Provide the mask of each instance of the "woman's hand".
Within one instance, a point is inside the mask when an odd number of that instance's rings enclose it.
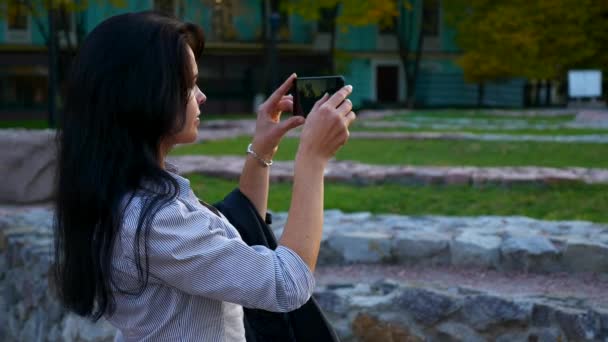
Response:
[[[352,102],[347,98],[352,92],[352,86],[347,85],[334,94],[330,97],[326,94],[324,97],[317,101],[307,118],[301,135],[298,156],[303,157],[312,158],[324,164],[335,155],[335,154],[346,142],[349,136],[349,132],[348,127],[356,117],[355,113],[352,110]]]
[[[296,75],[292,74],[264,103],[259,106],[257,113],[256,127],[252,144],[254,151],[264,159],[271,160],[277,150],[281,139],[288,131],[303,124],[305,120],[303,117],[295,116],[281,122],[280,118],[283,111],[291,112],[293,108],[293,99],[291,95],[286,95],[291,87]]]

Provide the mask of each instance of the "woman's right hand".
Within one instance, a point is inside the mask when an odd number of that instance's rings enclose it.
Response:
[[[298,151],[298,157],[302,157],[313,158],[325,163],[331,159],[335,154],[346,142],[349,136],[348,126],[355,120],[356,116],[352,109],[352,102],[347,98],[352,92],[352,86],[348,85],[338,91],[330,97],[327,94],[315,103],[304,124],[300,139],[300,143]]]

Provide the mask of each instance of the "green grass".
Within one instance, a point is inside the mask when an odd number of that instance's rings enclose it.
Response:
[[[238,113],[216,114],[208,114],[204,112],[204,107],[201,115],[201,119],[203,123],[207,121],[220,120],[231,120],[252,119],[256,119],[256,114],[252,113]]]
[[[410,120],[416,117],[433,118],[440,122],[444,119],[474,119],[495,121],[524,120],[531,124],[548,123],[553,123],[553,124],[569,122],[575,118],[575,114],[568,114],[552,116],[535,116],[513,115],[495,115],[486,113],[482,111],[452,110],[441,110],[437,111],[414,111],[407,113],[399,113],[385,117],[379,120],[395,121]]]
[[[346,212],[365,211],[376,213],[390,213],[406,215],[438,215],[461,216],[492,215],[520,215],[549,220],[586,220],[596,222],[608,222],[608,185],[588,185],[576,183],[543,186],[535,185],[520,185],[507,187],[495,186],[472,187],[468,186],[404,186],[393,184],[362,186],[333,183],[325,183],[325,209],[340,209]],[[237,181],[232,181],[193,174],[188,176],[194,191],[200,197],[212,203],[220,200],[237,186]],[[291,198],[291,183],[276,183],[271,185],[269,200],[269,209],[276,211],[288,211]]]
[[[0,129],[13,128],[39,129],[44,129],[49,128],[48,121],[46,120],[0,120]]]
[[[512,130],[464,128],[454,128],[436,129],[429,127],[413,128],[415,127],[366,127],[360,124],[356,122],[350,127],[350,131],[381,132],[408,132],[412,133],[419,132],[439,132],[452,133],[465,132],[477,134],[501,134],[524,135],[584,135],[599,134],[608,135],[608,129],[574,128],[544,129],[518,129]]]
[[[562,143],[538,142],[485,142],[481,141],[413,140],[351,139],[335,157],[339,160],[350,160],[373,164],[417,165],[434,166],[528,166],[567,167],[571,166],[608,168],[608,144]],[[244,155],[244,149],[250,141],[250,136],[182,146],[172,151],[171,155]],[[275,160],[293,160],[299,139],[285,138],[281,144]]]
[[[46,120],[0,120],[0,129],[15,128],[38,129],[45,129],[49,128],[48,121]],[[222,120],[229,120],[252,119],[256,119],[255,115],[251,113],[241,113],[217,114],[209,114],[203,113],[202,115],[203,121]]]

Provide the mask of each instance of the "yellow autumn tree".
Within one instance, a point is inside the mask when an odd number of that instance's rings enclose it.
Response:
[[[49,54],[49,104],[48,115],[50,127],[54,127],[56,115],[55,103],[60,102],[61,96],[58,96],[59,90],[64,87],[60,86],[65,82],[72,59],[86,34],[85,21],[85,13],[93,4],[108,5],[115,7],[126,7],[126,0],[4,0],[0,0],[0,19],[9,21],[16,20],[24,14],[31,18],[33,23],[43,38]]]
[[[507,77],[524,77],[529,79],[552,80],[563,78],[568,70],[574,68],[600,68],[608,71],[608,57],[604,51],[608,38],[608,2],[604,0],[517,0],[503,1],[481,0],[451,0],[445,2],[447,16],[457,30],[457,43],[464,51],[458,62],[464,69],[465,76],[469,81],[482,82]]]
[[[307,20],[318,21],[321,17],[321,13],[325,13],[327,19],[331,22],[330,33],[330,56],[332,56],[331,65],[332,72],[336,70],[335,61],[337,55],[343,55],[343,53],[336,54],[336,30],[347,31],[349,27],[353,27],[371,25],[378,25],[381,27],[387,27],[393,25],[394,20],[399,14],[398,1],[375,1],[353,0],[292,0],[283,3],[284,8],[291,14],[296,14]]]

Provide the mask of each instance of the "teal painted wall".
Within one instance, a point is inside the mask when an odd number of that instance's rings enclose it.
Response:
[[[237,33],[237,41],[255,41],[261,35],[261,7],[258,1],[241,1],[235,9],[234,22]],[[360,27],[350,27],[344,31],[338,28],[337,37],[337,48],[349,51],[375,51],[378,29],[375,25]],[[138,11],[152,9],[153,0],[128,0],[126,7],[114,7],[104,2],[93,1],[87,11],[86,23],[88,32],[102,21],[110,16],[131,11]],[[208,6],[201,6],[200,0],[184,0],[181,11],[177,12],[182,14],[184,20],[190,21],[199,24],[208,33],[211,29],[212,12]],[[290,26],[290,34],[289,41],[295,43],[310,43],[314,39],[316,23],[305,20],[295,14],[289,18]],[[442,19],[441,26],[441,50],[449,52],[459,51],[455,41],[455,31]],[[405,15],[400,18],[403,27],[409,27],[407,21],[414,21],[413,27],[416,32],[420,18],[422,0],[412,0],[414,11],[410,12],[404,11]],[[41,46],[45,43],[36,25],[32,21],[32,44]],[[0,20],[0,43],[4,42],[5,38],[4,29],[4,22]],[[412,41],[411,49],[415,48],[415,41]],[[46,18],[41,21],[46,25]]]
[[[338,49],[342,49],[348,51],[376,51],[376,44],[377,30],[375,26],[369,25],[370,26],[356,27],[350,27],[345,32],[338,29],[336,45]]]
[[[371,64],[368,59],[359,59],[355,58],[348,64],[348,71],[344,73],[345,80],[346,84],[351,84],[353,87],[353,94],[349,97],[353,103],[354,107],[359,107],[367,100],[371,100],[372,88],[371,80],[372,78],[372,73]]]
[[[261,6],[259,2],[251,1],[249,2],[240,2],[238,6],[238,15],[234,16],[233,23],[237,32],[238,41],[256,41],[261,35],[262,30],[261,29],[262,25],[261,18]]]
[[[311,43],[313,40],[314,31],[316,28],[316,23],[308,21],[297,15],[292,15],[289,20],[290,20],[290,28],[291,42],[296,43],[304,44],[305,43]]]
[[[5,27],[6,25],[4,20],[0,19],[0,44],[2,44],[5,40]]]

